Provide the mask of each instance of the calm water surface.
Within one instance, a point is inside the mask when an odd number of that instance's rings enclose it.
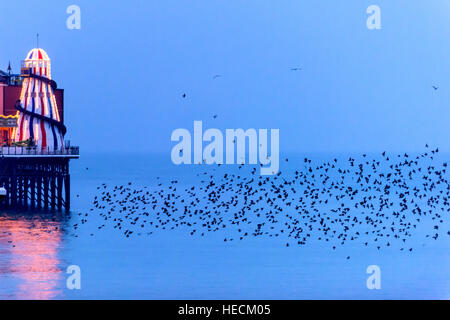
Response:
[[[121,157],[84,155],[80,160],[72,161],[72,210],[70,214],[7,212],[0,213],[0,299],[186,299],[371,299],[422,299],[427,298],[450,299],[450,237],[441,236],[438,241],[424,239],[427,230],[419,230],[408,242],[415,250],[407,253],[394,246],[380,250],[355,244],[334,249],[314,241],[303,247],[294,246],[286,247],[280,239],[268,238],[250,239],[233,243],[223,243],[225,231],[209,234],[205,237],[192,236],[185,230],[162,230],[151,235],[143,234],[128,238],[110,226],[97,230],[103,219],[92,211],[89,215],[89,222],[76,230],[72,226],[82,219],[77,213],[89,211],[98,186],[103,182],[110,186],[132,182],[134,186],[155,186],[157,175],[163,180],[178,179],[181,184],[192,185],[198,183],[195,173],[206,170],[205,166],[198,168],[173,166],[168,159],[157,156],[142,155],[129,158]],[[366,286],[366,267],[375,264],[381,266],[382,290],[368,290]],[[67,268],[70,264],[81,267],[81,290],[70,290],[66,288]],[[282,170],[294,169],[294,160],[283,166]],[[449,229],[448,217],[444,226]]]

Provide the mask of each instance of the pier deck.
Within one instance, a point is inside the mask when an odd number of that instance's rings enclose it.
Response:
[[[27,147],[16,147],[0,147],[0,158],[3,157],[11,158],[20,157],[65,157],[74,159],[79,158],[79,147],[74,147],[64,148],[53,150],[49,148]]]

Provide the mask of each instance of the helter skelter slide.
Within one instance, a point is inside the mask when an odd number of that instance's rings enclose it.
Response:
[[[54,92],[56,88],[56,84],[51,78],[51,62],[47,54],[43,49],[35,48],[30,51],[23,62],[21,75],[24,79],[22,85],[20,100],[17,100],[15,107],[19,112],[18,126],[15,133],[15,137],[16,145],[29,145],[48,150],[57,150],[64,147],[64,143],[63,139],[66,132],[66,128],[60,120]]]

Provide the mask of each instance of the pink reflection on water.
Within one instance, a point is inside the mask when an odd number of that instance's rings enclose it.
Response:
[[[62,237],[61,226],[59,219],[45,218],[38,216],[30,216],[0,215],[0,283],[0,298],[15,299],[52,299],[61,294],[64,285],[62,272],[58,255]]]

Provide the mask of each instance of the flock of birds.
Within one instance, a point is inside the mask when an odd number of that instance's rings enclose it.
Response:
[[[304,245],[314,240],[327,242],[334,249],[347,243],[359,241],[365,246],[373,245],[379,250],[400,242],[400,250],[412,251],[413,247],[407,247],[407,241],[421,225],[431,230],[425,237],[437,240],[442,233],[450,235],[445,220],[450,210],[450,184],[446,178],[447,162],[438,166],[431,163],[439,150],[432,150],[426,145],[427,151],[415,157],[404,154],[391,159],[383,151],[382,158],[369,160],[365,154],[360,162],[351,157],[341,165],[337,158],[316,166],[307,157],[303,160],[302,169],[290,174],[279,173],[273,177],[258,176],[256,167],[246,173],[243,166],[239,166],[240,173],[225,173],[219,177],[215,169],[197,174],[200,184],[186,186],[175,179],[165,184],[159,181],[155,187],[134,188],[131,183],[109,187],[105,183],[98,187],[100,194],[96,196],[88,213],[78,213],[83,218],[73,226],[75,230],[87,223],[91,212],[98,212],[103,222],[96,229],[101,230],[109,223],[126,237],[145,234],[150,235],[158,230],[186,228],[191,235],[205,236],[209,233],[223,231],[228,235],[222,241],[227,242],[262,236],[282,238],[288,248],[291,244]],[[302,67],[291,67],[290,71],[301,71]],[[212,79],[216,80],[223,75],[215,74]],[[187,94],[183,92],[182,97],[187,99]],[[434,91],[439,88],[433,84]]]
[[[346,244],[359,242],[363,246],[373,246],[379,249],[396,245],[402,250],[412,251],[413,247],[407,241],[420,228],[431,241],[450,235],[448,219],[450,208],[450,182],[446,179],[448,163],[437,161],[438,149],[431,150],[427,144],[425,152],[417,155],[402,154],[391,157],[386,152],[371,158],[364,154],[359,157],[318,162],[305,158],[299,163],[288,163],[293,172],[279,172],[273,176],[260,176],[256,166],[250,169],[241,165],[233,171],[220,169],[220,165],[208,166],[209,170],[196,173],[196,183],[190,185],[178,180],[163,181],[159,177],[153,186],[137,188],[130,182],[124,185],[109,186],[102,183],[89,211],[79,214],[80,218],[73,227],[76,231],[95,214],[96,231],[108,227],[113,228],[128,238],[138,235],[151,235],[157,231],[183,228],[193,236],[205,237],[210,233],[223,232],[223,242],[239,241],[251,237],[267,237],[281,239],[284,246],[301,245],[317,241],[325,242],[333,249]]]

